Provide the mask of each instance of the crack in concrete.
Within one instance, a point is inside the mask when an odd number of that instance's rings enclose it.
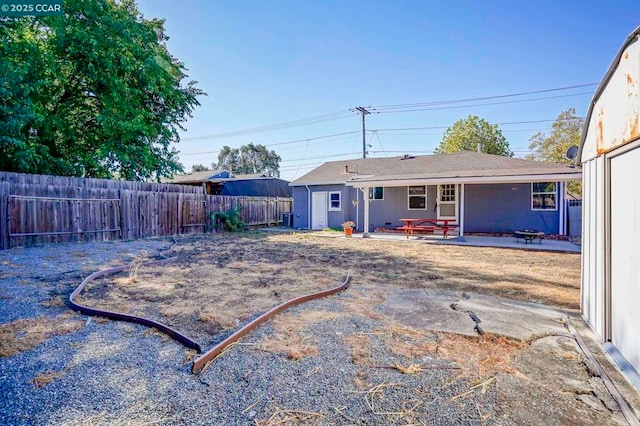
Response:
[[[474,330],[480,335],[484,334],[484,331],[480,325],[481,320],[474,311],[460,306],[456,301],[449,306],[452,310],[465,313],[469,315],[470,319],[476,324]]]

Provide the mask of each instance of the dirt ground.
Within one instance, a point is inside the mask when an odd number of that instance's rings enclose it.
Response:
[[[354,286],[400,286],[406,288],[435,288],[498,295],[506,298],[572,309],[579,309],[580,256],[575,254],[532,252],[521,250],[430,245],[407,242],[335,238],[303,234],[262,235],[258,234],[232,235],[217,234],[201,238],[181,239],[172,252],[178,254],[179,260],[171,264],[140,269],[136,265],[145,260],[144,255],[138,257],[131,272],[98,280],[88,286],[79,301],[90,306],[145,316],[164,322],[206,342],[209,338],[245,322],[249,318],[293,297],[333,287],[341,283],[349,270]]]
[[[419,424],[461,413],[460,422],[479,424],[624,424],[620,411],[572,338],[564,332],[545,333],[521,340],[490,332],[465,334],[430,330],[403,322],[400,316],[390,315],[387,305],[394,294],[449,294],[473,302],[479,294],[547,305],[570,310],[579,308],[580,255],[519,250],[434,245],[412,242],[333,238],[337,235],[247,233],[180,237],[170,253],[179,260],[161,266],[139,267],[147,259],[158,258],[155,251],[140,252],[131,262],[132,271],[91,282],[78,301],[89,306],[132,313],[165,322],[200,342],[206,350],[255,316],[290,298],[339,285],[349,270],[352,287],[338,296],[319,300],[281,314],[223,354],[198,380],[197,384],[220,379],[218,386],[237,386],[224,376],[237,377],[245,362],[279,366],[258,371],[276,375],[253,388],[260,394],[228,392],[228,404],[245,404],[237,416],[252,424],[300,424],[353,423],[359,418],[374,423]],[[0,356],[10,357],[32,349],[55,333],[49,325],[19,320],[0,326],[3,340],[11,343]],[[67,386],[59,369],[51,368],[32,377],[29,383],[41,392]],[[181,380],[196,353],[182,348],[175,356],[184,358],[173,374]],[[69,323],[58,332],[74,335],[79,318],[62,313],[56,317]],[[327,382],[332,388],[331,405],[321,405],[316,398],[299,396],[326,391]],[[281,382],[276,393],[285,395],[280,403],[266,399],[268,386]],[[145,339],[161,337],[163,352],[168,338],[148,328],[141,333]],[[112,322],[95,319],[83,328],[107,329]],[[295,384],[303,375],[326,384],[316,388],[313,381]],[[46,301],[55,310],[63,309],[61,301],[56,298]],[[283,409],[287,391],[299,398]],[[446,302],[451,315],[469,316]],[[85,343],[73,343],[70,349],[82,348]],[[33,334],[33,342],[22,341]],[[152,415],[146,411],[134,416]]]

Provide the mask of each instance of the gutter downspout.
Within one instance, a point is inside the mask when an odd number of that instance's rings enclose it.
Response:
[[[307,220],[308,224],[307,229],[311,230],[311,193],[310,189],[308,185],[304,185],[307,190]]]

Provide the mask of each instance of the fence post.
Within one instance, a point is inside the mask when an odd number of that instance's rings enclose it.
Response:
[[[9,206],[9,194],[10,186],[9,182],[0,182],[0,249],[10,249],[9,225],[10,227]]]

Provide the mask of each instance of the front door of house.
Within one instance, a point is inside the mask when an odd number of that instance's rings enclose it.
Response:
[[[327,203],[327,192],[312,192],[311,223],[311,229],[316,230],[321,230],[328,226],[327,223],[328,208]]]
[[[438,185],[437,206],[437,219],[444,219],[457,220],[458,216],[457,189],[459,185],[453,184],[446,184],[442,185]]]

